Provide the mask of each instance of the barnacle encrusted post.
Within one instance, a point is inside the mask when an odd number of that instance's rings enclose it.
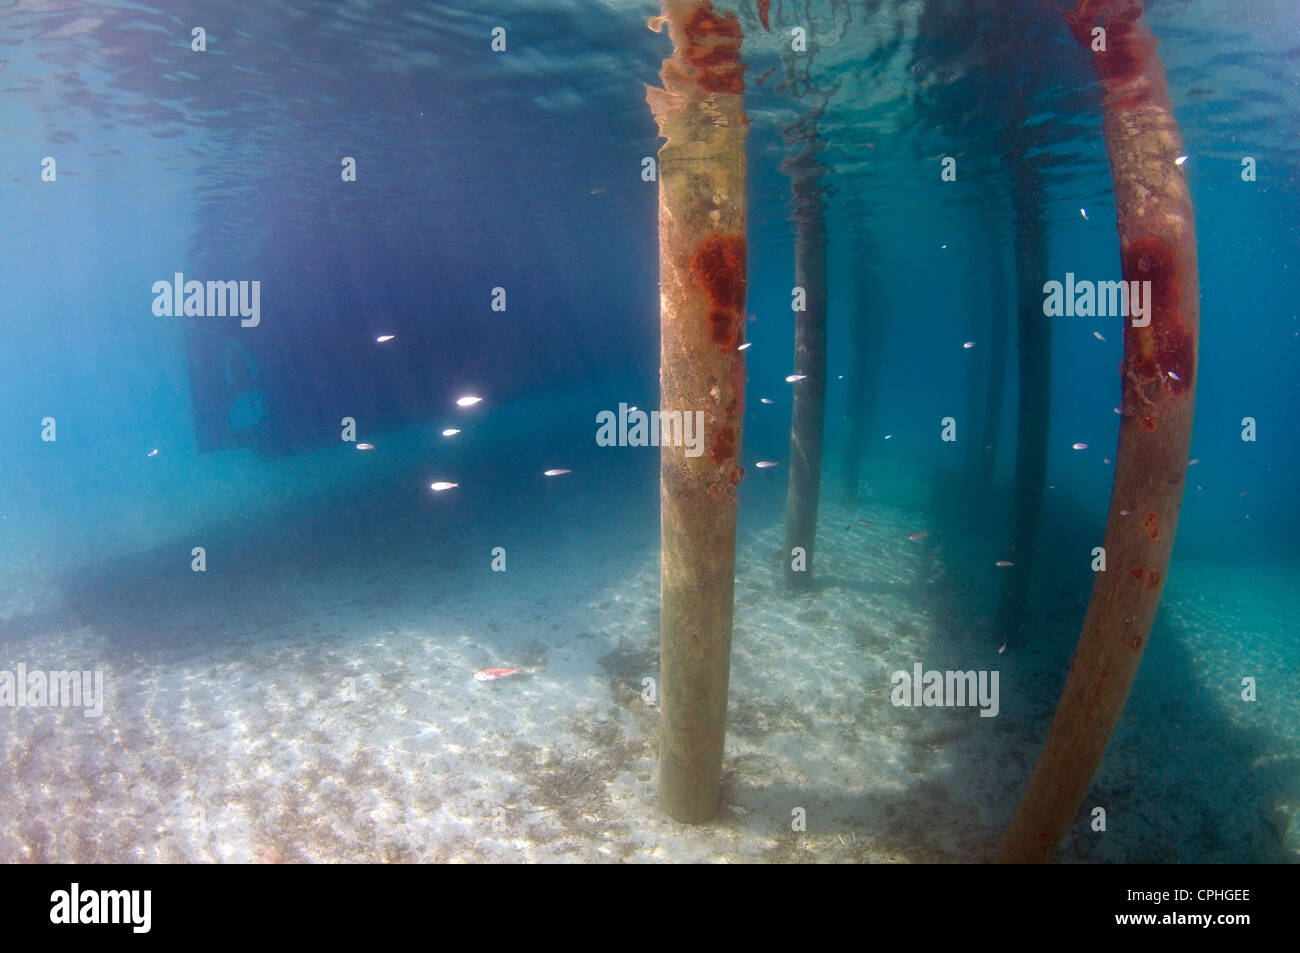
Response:
[[[661,649],[659,793],[666,812],[677,820],[694,823],[710,820],[718,809],[726,716],[733,609],[737,487],[743,475],[739,460],[745,379],[743,351],[746,287],[746,138],[748,121],[742,110],[743,66],[739,63],[742,33],[734,13],[718,14],[708,0],[663,0],[663,15],[650,20],[652,30],[668,27],[674,53],[662,66],[663,88],[647,87],[647,99],[664,140],[658,163],[661,320],[661,408],[669,417],[703,421],[703,441],[692,448],[666,431],[661,436]]]
[[[1073,819],[1102,759],[1129,692],[1145,648],[1165,580],[1182,499],[1193,418],[1199,313],[1196,243],[1189,189],[1179,160],[1183,150],[1154,37],[1142,22],[1140,0],[1081,0],[1067,19],[1077,39],[1091,50],[1104,92],[1104,125],[1117,208],[1122,276],[1126,282],[1150,282],[1146,316],[1126,319],[1122,382],[1122,417],[1110,508],[1104,541],[1107,568],[1097,575],[1076,653],[1043,754],[1002,844],[998,859],[1005,862],[1040,862],[1049,859]]]

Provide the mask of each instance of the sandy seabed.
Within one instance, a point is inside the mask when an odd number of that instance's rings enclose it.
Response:
[[[658,561],[653,546],[630,552],[620,535],[595,522],[551,548],[547,564],[492,574],[478,566],[447,569],[408,559],[241,584],[220,600],[175,601],[159,631],[131,646],[58,611],[60,592],[38,579],[11,580],[5,617],[28,620],[3,630],[1,667],[105,670],[108,703],[100,719],[69,709],[3,709],[0,859],[7,862],[557,862],[934,862],[989,861],[1041,747],[1075,635],[1054,652],[1001,654],[986,629],[997,577],[991,561],[987,586],[952,581],[941,533],[911,542],[918,515],[866,499],[859,510],[824,502],[814,591],[791,598],[779,586],[780,525],[743,534],[739,546],[730,712],[722,807],[715,822],[691,828],[666,819],[655,802],[657,710],[642,699],[644,680],[658,673]],[[1300,713],[1296,660],[1277,636],[1300,609],[1293,570],[1250,574],[1250,618],[1230,594],[1245,591],[1245,570],[1193,563],[1171,573],[1157,634],[1106,762],[1059,856],[1066,861],[1293,861],[1300,857]],[[907,708],[890,705],[890,674],[919,660],[928,668],[999,669],[999,716],[981,719],[976,709]],[[474,671],[491,666],[519,667],[518,676],[475,682]],[[1085,818],[1096,803],[1108,810],[1108,831],[1091,832]],[[1241,677],[1258,677],[1260,701],[1240,701]],[[1076,633],[1082,610],[1070,607],[1063,627]],[[807,830],[792,830],[792,811],[806,811]]]

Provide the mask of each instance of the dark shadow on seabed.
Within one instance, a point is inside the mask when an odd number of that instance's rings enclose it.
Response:
[[[1056,858],[1061,862],[1128,863],[1284,863],[1297,861],[1280,840],[1286,820],[1277,803],[1299,788],[1296,760],[1257,762],[1275,740],[1261,732],[1241,728],[1217,713],[1219,702],[1197,686],[1180,626],[1158,622],[1147,662],[1102,768]],[[983,730],[999,733],[1002,756],[1012,761],[1025,784],[1041,749],[1065,674],[1062,666],[1027,651],[996,662],[1002,677],[1002,709],[997,718],[982,719],[972,710],[923,710],[927,727],[911,741],[912,758],[906,769],[916,778],[905,790],[849,795],[830,787],[800,786],[798,803],[813,817],[835,814],[885,819],[875,830],[868,820],[842,832],[850,851],[859,843],[863,859],[883,852],[916,862],[991,862],[1017,802],[1019,787],[977,799],[969,777],[983,771]],[[798,834],[786,833],[772,860],[799,860]],[[787,801],[754,789],[744,792],[745,802],[775,809]],[[936,659],[953,650],[954,633],[936,629]],[[1092,832],[1090,811],[1099,804],[1107,810],[1108,831]],[[1073,619],[1063,619],[1052,639],[1074,632]],[[1045,697],[1030,699],[1015,684]],[[869,778],[873,766],[864,762],[861,772]]]
[[[1162,611],[1157,619],[1150,646],[1112,744],[1057,858],[1063,861],[1154,863],[1296,862],[1282,842],[1287,820],[1278,803],[1300,792],[1300,763],[1293,759],[1265,760],[1277,738],[1233,722],[1222,713],[1224,697],[1208,693],[1192,664],[1193,634]],[[928,592],[934,620],[969,620],[969,624],[934,625],[934,661],[951,658],[964,669],[998,668],[1002,709],[996,719],[974,719],[974,726],[946,741],[953,768],[937,777],[923,770],[924,752],[918,752],[918,768],[924,779],[894,804],[900,825],[933,823],[963,832],[979,814],[1001,819],[968,841],[974,856],[948,855],[947,860],[991,860],[1044,742],[1067,673],[1091,587],[1091,576],[1078,572],[1079,560],[1094,544],[1080,505],[1063,494],[1049,492],[1042,526],[1053,545],[1038,547],[1039,580],[1027,611],[1034,638],[1021,649],[1001,656],[986,650],[998,637],[988,630],[992,615],[973,615],[962,594],[978,591],[988,578],[985,540],[971,539],[967,553],[953,545],[943,579]],[[951,800],[946,792],[961,791],[960,766],[978,767],[969,755],[982,721],[1003,736],[1001,750],[1020,767],[1020,786],[983,805]],[[1089,813],[1097,805],[1106,809],[1108,832],[1093,833]],[[942,478],[935,483],[942,499],[954,499],[942,487]],[[891,846],[904,851],[907,842],[900,838]],[[1098,539],[1104,520],[1093,519]]]
[[[313,599],[342,590],[342,602],[363,605],[381,630],[390,611],[409,619],[409,605],[424,606],[435,620],[443,596],[464,591],[467,567],[482,566],[484,630],[473,635],[491,643],[494,587],[536,573],[554,574],[557,593],[568,586],[571,572],[582,572],[584,585],[615,577],[631,563],[594,565],[581,557],[585,528],[594,523],[633,551],[652,552],[658,522],[646,519],[656,497],[652,459],[616,453],[590,462],[563,482],[548,480],[515,462],[479,464],[456,500],[435,495],[416,480],[395,488],[390,481],[289,501],[273,513],[231,518],[180,533],[167,545],[59,571],[51,580],[63,604],[0,622],[0,644],[12,639],[88,626],[106,641],[107,660],[118,662],[167,662],[234,645],[258,646],[290,637],[345,642],[357,635],[329,622]],[[499,545],[507,551],[509,574],[491,573],[491,550]],[[207,572],[191,570],[191,542],[206,549]]]
[[[850,794],[818,780],[788,786],[778,759],[766,758],[770,783],[745,783],[746,754],[729,760],[729,797],[788,831],[768,856],[776,862],[814,859],[780,816],[795,802],[807,809],[809,818],[854,817],[840,834],[850,857],[856,848],[863,860],[885,854],[920,862],[990,862],[1043,745],[1068,668],[1091,581],[1070,559],[1088,539],[1077,502],[1051,493],[1043,527],[1054,536],[1050,552],[1040,552],[1040,584],[1030,611],[1035,639],[1019,651],[998,655],[989,630],[997,593],[984,558],[992,542],[951,530],[937,532],[943,553],[923,548],[915,584],[893,584],[854,579],[851,572],[822,573],[803,601],[815,602],[835,589],[907,597],[924,606],[929,632],[921,659],[927,669],[997,669],[1000,674],[1000,713],[986,720],[968,709],[918,709],[915,724],[890,710],[886,685],[861,700],[858,731],[904,732],[911,755],[905,769],[915,779],[902,791],[885,786],[879,795]],[[1296,862],[1282,842],[1288,817],[1282,807],[1300,788],[1297,759],[1266,757],[1277,740],[1265,732],[1236,724],[1223,714],[1222,698],[1203,687],[1193,661],[1192,633],[1163,612],[1157,622],[1146,661],[1107,757],[1056,859],[1061,862],[1126,863]],[[984,774],[1014,774],[1014,786],[993,790]],[[1108,831],[1091,831],[1091,810],[1105,807]],[[941,475],[933,486],[950,510],[952,505]],[[824,535],[842,529],[829,517],[819,527]],[[873,765],[863,762],[861,772],[869,785]],[[746,736],[750,744],[764,745],[761,736]],[[986,764],[991,748],[1001,764]]]

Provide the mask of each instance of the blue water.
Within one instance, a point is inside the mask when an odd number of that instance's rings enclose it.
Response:
[[[1011,523],[1016,419],[1014,178],[1033,181],[1051,278],[1118,278],[1118,242],[1097,80],[1054,4],[966,2],[773,5],[770,34],[749,2],[736,7],[746,37],[749,186],[749,311],[729,798],[747,846],[672,827],[654,812],[653,723],[626,697],[657,664],[658,457],[653,449],[597,447],[594,415],[623,403],[650,409],[658,399],[657,190],[640,172],[660,144],[645,98],[670,44],[644,27],[653,3],[497,4],[488,12],[401,3],[67,4],[54,11],[0,4],[0,533],[0,668],[104,669],[120,689],[102,723],[33,710],[1,710],[9,788],[0,860],[747,859],[989,860],[1043,743],[1092,585],[1087,556],[1104,529],[1118,428],[1119,319],[1053,318],[1047,489],[1023,645],[1000,657],[992,620]],[[1092,793],[1125,820],[1103,838],[1072,832],[1060,856],[1077,861],[1294,861],[1300,848],[1300,654],[1293,635],[1300,569],[1300,364],[1299,215],[1300,24],[1285,1],[1251,0],[1232,9],[1197,1],[1148,3],[1184,144],[1198,236],[1202,320],[1193,456],[1167,588],[1141,673]],[[819,588],[795,597],[778,586],[791,408],[793,244],[785,128],[825,100],[818,126],[829,236],[828,387]],[[887,676],[920,653],[937,665],[1004,669],[1002,714],[932,748],[935,725],[894,723]],[[532,714],[487,707],[467,723],[429,682],[393,709],[394,672],[421,668],[421,657],[446,660],[448,685],[528,656]],[[504,854],[498,822],[522,796],[565,818],[545,797],[549,747],[591,766],[580,819]],[[865,318],[878,339],[857,506],[839,501],[850,328]],[[153,285],[185,279],[260,282],[260,318],[155,315]],[[994,349],[1008,348],[1000,453],[987,499],[967,493]],[[127,822],[139,800],[210,799],[218,778],[242,764],[263,765],[226,790],[247,816],[206,815],[221,834],[204,839],[197,815],[159,807],[163,840]],[[791,835],[774,776],[823,797],[839,825],[804,843]],[[321,728],[257,702],[298,665],[317,673]],[[362,697],[366,724],[352,737],[323,700],[349,672],[372,672],[389,694]],[[392,807],[375,834],[313,787],[288,795],[299,775],[345,775],[357,805]],[[906,730],[916,762],[881,795],[864,746]],[[426,782],[397,782],[411,717],[429,699],[449,713],[418,735]],[[307,738],[317,729],[375,754],[379,767],[335,766]],[[273,734],[295,763],[223,734],[230,724]],[[814,53],[783,58],[786,32],[808,15]],[[767,668],[786,647],[812,673],[782,684]],[[590,702],[602,714],[568,726],[552,719]],[[481,770],[485,796],[467,801],[461,774]],[[484,754],[513,730],[508,770]],[[939,441],[941,418],[957,418],[957,443]],[[185,720],[220,700],[229,718]],[[940,182],[942,157],[957,157],[957,181]],[[975,790],[975,814],[943,790]],[[1258,680],[1258,701],[1240,700],[1242,677]],[[1257,158],[1257,181],[1241,181],[1242,156]],[[190,50],[192,27],[206,30],[206,52]],[[505,574],[489,568],[496,546],[509,555]],[[847,747],[819,749],[827,725]],[[600,826],[623,852],[598,852]],[[783,690],[782,717],[761,706]]]

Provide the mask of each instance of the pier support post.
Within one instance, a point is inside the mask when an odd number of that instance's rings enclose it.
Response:
[[[1050,858],[1073,819],[1102,760],[1143,655],[1166,577],[1184,488],[1193,415],[1196,375],[1199,296],[1194,220],[1185,173],[1176,161],[1183,151],[1167,90],[1164,70],[1138,0],[1082,0],[1066,18],[1077,39],[1092,52],[1104,92],[1104,126],[1116,199],[1122,276],[1126,282],[1150,282],[1148,325],[1139,327],[1127,319],[1121,372],[1122,414],[1109,515],[1105,533],[1106,571],[1097,573],[1078,646],[1046,745],[1021,803],[1001,844],[999,862],[1043,862]],[[1105,29],[1105,51],[1096,49],[1098,25]]]
[[[783,576],[791,588],[804,589],[811,587],[822,469],[826,388],[826,303],[827,299],[826,236],[821,180],[825,167],[814,158],[819,147],[814,122],[807,120],[787,133],[788,139],[804,143],[798,155],[781,165],[791,177],[794,200],[795,244],[795,283],[804,293],[804,309],[795,313],[794,373],[802,377],[793,383],[793,394]],[[803,552],[801,568],[796,568],[793,554],[797,547]]]
[[[661,324],[661,409],[703,421],[703,453],[689,457],[682,441],[663,434],[661,442],[661,657],[659,794],[665,811],[679,821],[695,823],[711,820],[718,807],[725,731],[733,609],[737,487],[743,475],[739,462],[745,381],[743,351],[747,268],[745,140],[749,123],[742,110],[743,68],[739,63],[742,34],[734,13],[716,14],[709,0],[663,0],[663,15],[650,20],[651,29],[668,28],[674,51],[661,70],[662,88],[647,87],[647,99],[664,140],[658,161]]]
[[[1014,246],[1017,292],[1018,403],[1012,537],[1006,556],[1016,564],[1005,577],[993,626],[997,640],[1009,646],[1019,643],[1031,588],[1046,485],[1046,470],[1050,424],[1051,369],[1051,327],[1042,307],[1042,288],[1048,255],[1040,202],[1040,183],[1027,155],[1013,153],[1013,191],[1015,207]]]
[[[988,383],[980,441],[978,475],[974,481],[981,499],[987,504],[992,495],[994,473],[999,447],[1005,387],[1008,341],[1007,327],[1008,299],[1002,247],[995,227],[990,223],[988,230],[989,273],[991,306],[988,339]]]

